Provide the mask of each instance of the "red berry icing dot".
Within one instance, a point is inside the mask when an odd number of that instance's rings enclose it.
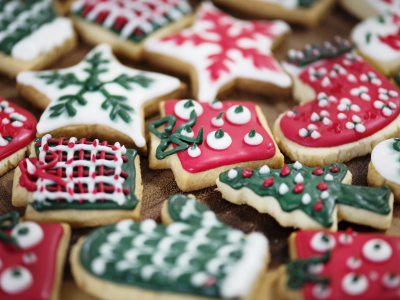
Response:
[[[319,176],[324,174],[324,172],[319,165],[317,168],[313,170],[312,174],[317,175]]]
[[[317,188],[322,191],[324,191],[328,189],[328,184],[324,182],[320,182],[319,184],[318,182]]]
[[[333,167],[329,170],[333,173],[335,173],[339,172],[339,168],[336,166]]]
[[[250,178],[251,177],[253,172],[252,171],[251,169],[245,168],[247,169],[243,169],[242,172],[242,176],[246,178]]]
[[[271,178],[265,179],[263,183],[264,188],[265,187],[269,187],[273,185],[274,183],[274,179],[272,176]]]
[[[304,185],[302,183],[298,183],[294,186],[293,191],[295,193],[302,193],[304,190]]]
[[[324,206],[322,201],[319,199],[318,199],[314,206],[314,210],[317,211],[321,211],[323,207]]]
[[[290,170],[286,165],[285,163],[280,173],[280,175],[284,177],[289,175],[290,174]]]

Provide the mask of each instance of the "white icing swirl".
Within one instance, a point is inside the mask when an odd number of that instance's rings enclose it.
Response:
[[[380,175],[386,179],[397,184],[400,184],[400,165],[399,156],[400,152],[396,151],[393,146],[395,139],[389,139],[384,141],[383,141],[376,146],[373,150],[371,154],[371,161],[373,165]]]
[[[236,113],[235,111],[238,107],[239,109],[239,105],[234,105],[227,110],[226,115],[226,116],[229,121],[230,122],[234,124],[241,125],[248,123],[251,119],[251,114],[250,110],[246,107],[242,105],[243,111]]]

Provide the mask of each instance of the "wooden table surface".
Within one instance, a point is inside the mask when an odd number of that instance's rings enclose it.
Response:
[[[214,191],[215,186],[192,193],[200,200],[205,203],[224,221],[231,226],[246,232],[258,231],[263,233],[270,239],[272,259],[270,266],[271,270],[288,261],[287,250],[287,238],[293,230],[292,228],[282,228],[271,216],[264,214],[260,214],[254,209],[246,205],[238,206],[223,200],[219,192]],[[299,49],[308,43],[316,43],[331,39],[337,35],[344,37],[348,37],[352,28],[358,21],[343,10],[338,6],[332,12],[317,28],[307,29],[300,27],[292,26],[292,33],[274,52],[279,61],[283,59],[288,49]],[[142,204],[142,214],[141,219],[151,218],[160,221],[161,204],[169,195],[181,193],[174,180],[174,176],[170,170],[150,170],[148,166],[148,158],[141,157],[141,170],[144,189]],[[266,97],[253,94],[235,91],[222,99],[251,101],[261,106],[271,128],[279,114],[293,107],[296,103],[289,97]],[[34,114],[38,119],[42,112],[31,105],[18,95],[15,86],[15,80],[4,76],[0,75],[0,96],[23,107]],[[11,199],[13,175],[13,170],[0,177],[0,215],[15,209],[11,204]],[[353,176],[353,185],[366,185],[367,171],[370,155],[351,160],[347,165]],[[61,299],[65,300],[70,299],[78,300],[83,299],[94,299],[79,290],[72,281],[68,261],[65,270],[65,276]],[[49,67],[49,69],[69,67],[78,63],[92,47],[80,42],[79,48]],[[400,206],[396,206],[394,214],[394,219],[391,227],[386,233],[393,235],[400,235]],[[350,226],[356,231],[375,231],[370,228],[341,222],[338,229],[343,230]],[[145,70],[157,71],[157,69],[144,64],[134,64],[120,57],[123,64]],[[73,230],[71,245],[81,236],[91,231],[91,228]],[[159,117],[154,116],[146,120],[146,124]],[[189,79],[184,77],[180,79],[190,85]],[[235,16],[245,18],[245,16],[231,13]],[[193,5],[200,1],[192,0]],[[23,209],[16,209],[23,214]],[[287,158],[285,162],[290,162]]]

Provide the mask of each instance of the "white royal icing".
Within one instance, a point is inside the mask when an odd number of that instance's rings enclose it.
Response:
[[[232,143],[232,139],[228,133],[226,132],[224,132],[224,136],[221,138],[217,139],[215,136],[215,135],[217,131],[211,131],[207,136],[207,144],[212,148],[216,150],[223,150],[228,148]]]
[[[341,233],[338,239],[340,244],[345,245],[349,245],[353,243],[353,238],[350,234],[346,233],[342,233],[342,235]]]
[[[200,156],[201,152],[200,148],[198,146],[194,149],[193,150],[191,146],[190,148],[189,146],[188,151],[189,156],[194,157],[194,158]]]
[[[342,280],[342,281],[341,285],[343,290],[346,294],[351,295],[353,296],[362,294],[367,290],[369,285],[368,280],[368,279],[364,274],[348,273]],[[357,280],[354,279],[357,278]]]
[[[22,292],[32,285],[33,281],[33,277],[31,273],[27,268],[20,266],[14,266],[16,267],[11,267],[3,271],[0,276],[0,287],[5,293],[13,295],[17,294]],[[18,271],[18,275],[14,274]]]
[[[228,109],[226,113],[226,117],[228,120],[230,122],[234,124],[241,125],[248,123],[251,119],[251,113],[249,109],[246,106],[242,105],[243,111],[241,112],[236,113],[235,110],[240,106],[238,105],[234,105]]]
[[[223,121],[222,117],[218,119],[219,118],[215,117],[211,120],[212,125],[216,127],[222,127],[224,124],[224,119]]]
[[[15,226],[13,228],[11,232],[11,236],[15,238],[20,248],[25,249],[31,248],[41,242],[44,236],[42,228],[36,222],[29,221],[19,223]]]
[[[248,132],[245,136],[244,139],[244,140],[246,144],[254,146],[259,145],[263,142],[263,138],[260,134],[256,132],[254,137],[250,137]]]
[[[317,284],[313,287],[312,292],[313,296],[317,299],[325,299],[329,297],[331,295],[332,291],[330,287],[323,284]]]
[[[258,1],[274,3],[275,4],[284,7],[285,9],[292,10],[298,8],[299,5],[298,1],[300,0],[256,0]]]
[[[300,162],[296,161],[293,165],[293,168],[297,170],[300,170],[303,166]]]
[[[194,106],[191,106],[187,108],[183,106],[190,100],[188,99],[185,100],[182,100],[176,103],[175,108],[174,106],[174,111],[177,116],[185,120],[189,120],[190,119],[190,115],[193,110],[195,110],[197,117],[201,116],[203,112],[203,107],[196,101],[191,100]]]
[[[296,183],[302,183],[304,181],[304,177],[300,174],[302,173],[299,173],[295,176],[294,181]]]
[[[393,252],[391,245],[383,239],[376,238],[370,240],[363,245],[362,252],[363,256],[369,260],[378,263],[386,261],[392,256],[392,252]]]
[[[373,150],[371,154],[371,161],[374,167],[382,177],[389,181],[393,182],[400,185],[400,160],[399,162],[400,153],[393,148],[393,145],[396,139],[389,139],[379,143]]]
[[[304,205],[308,205],[311,201],[312,200],[311,196],[307,193],[305,193],[302,197],[302,202]]]
[[[217,110],[219,110],[223,108],[223,103],[220,101],[216,99],[216,100],[213,101],[209,103],[209,106],[214,109]]]
[[[335,238],[331,235],[329,233],[321,232],[317,232],[313,237],[310,242],[310,244],[311,248],[318,252],[325,252],[334,248],[336,244]],[[325,237],[329,240],[325,241],[322,237]]]
[[[385,273],[382,278],[382,282],[383,286],[387,288],[392,289],[396,288],[400,286],[400,276],[397,274],[395,274]]]
[[[261,167],[259,171],[259,173],[263,175],[265,174],[269,174],[270,172],[270,168],[266,165],[265,165]]]
[[[358,257],[352,256],[346,260],[346,265],[349,269],[354,270],[358,269],[360,268],[362,264],[362,260]]]
[[[228,172],[228,176],[231,180],[232,179],[236,178],[238,174],[237,170],[233,169],[232,169]]]

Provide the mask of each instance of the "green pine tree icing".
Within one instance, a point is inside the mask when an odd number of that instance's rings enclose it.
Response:
[[[311,218],[325,227],[329,227],[333,224],[332,215],[336,204],[343,204],[367,210],[384,215],[389,214],[391,210],[389,204],[390,190],[386,185],[378,188],[348,185],[340,183],[346,175],[347,169],[346,165],[334,163],[320,168],[321,175],[312,174],[317,168],[310,168],[299,164],[299,169],[294,168],[294,164],[285,165],[284,171],[291,171],[286,177],[281,175],[282,169],[271,169],[269,173],[265,174],[260,174],[260,168],[255,168],[251,173],[250,177],[244,172],[247,177],[243,176],[242,171],[246,168],[235,168],[238,174],[235,178],[229,178],[228,171],[220,174],[219,178],[221,182],[227,184],[233,189],[238,190],[244,187],[248,188],[261,197],[272,196],[278,201],[283,211],[289,212],[300,209]],[[299,173],[303,179],[303,191],[295,193],[294,189],[297,184],[295,180]],[[324,192],[316,186],[320,183],[326,183],[328,187]],[[279,192],[281,184],[285,184],[288,188],[287,192],[283,194]],[[273,177],[273,184],[268,187],[264,186],[264,181]],[[303,201],[305,193],[309,195],[311,201]]]
[[[56,71],[48,75],[39,75],[39,78],[46,80],[46,84],[57,84],[61,90],[69,86],[80,86],[81,88],[78,93],[61,96],[58,100],[59,103],[50,107],[50,118],[55,118],[65,113],[71,117],[75,116],[77,112],[77,105],[84,106],[88,103],[84,96],[88,93],[96,92],[100,92],[105,98],[101,105],[102,109],[106,110],[111,107],[112,108],[109,115],[110,119],[114,121],[118,117],[127,123],[131,123],[131,118],[130,113],[134,111],[132,107],[126,103],[128,99],[124,96],[111,94],[107,89],[107,84],[115,83],[127,90],[132,90],[132,84],[137,84],[146,88],[150,86],[154,80],[143,75],[129,76],[125,74],[121,74],[112,80],[103,82],[99,79],[99,75],[108,71],[107,67],[110,61],[102,58],[102,52],[97,52],[91,57],[84,60],[90,65],[83,70],[88,74],[87,79],[83,81],[79,80],[74,73],[61,74]]]
[[[176,293],[191,294],[207,297],[223,297],[227,278],[234,272],[240,263],[246,263],[243,259],[246,255],[246,251],[259,249],[260,245],[253,245],[249,243],[255,236],[246,237],[243,232],[230,228],[221,222],[207,206],[183,195],[172,195],[168,201],[168,210],[171,217],[175,222],[169,225],[161,225],[152,220],[146,220],[141,223],[136,223],[131,220],[125,220],[115,225],[105,226],[94,231],[88,236],[83,245],[80,254],[80,261],[84,268],[93,275],[102,279],[120,284],[146,289]],[[261,234],[252,233],[264,242],[266,248],[265,238]],[[257,259],[257,264],[262,264],[262,257]]]
[[[10,55],[13,48],[20,40],[30,35],[41,26],[46,23],[52,22],[57,17],[53,9],[51,0],[28,0],[24,1],[16,0],[8,1],[10,0],[0,0],[0,35],[4,35],[0,42],[0,52]]]

